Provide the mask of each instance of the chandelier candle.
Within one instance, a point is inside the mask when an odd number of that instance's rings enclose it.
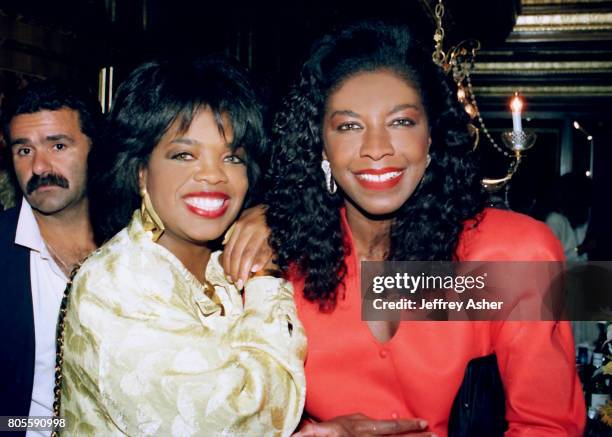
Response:
[[[511,106],[513,126],[513,132],[516,133],[522,132],[522,126],[521,113],[523,106],[523,100],[519,97],[518,93],[515,93],[514,97],[511,102]]]

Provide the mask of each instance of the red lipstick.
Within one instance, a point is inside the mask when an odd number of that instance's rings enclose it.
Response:
[[[186,208],[191,212],[201,217],[208,218],[217,218],[225,214],[229,206],[230,196],[222,192],[193,192],[182,197],[185,202]]]
[[[404,174],[404,169],[393,167],[387,167],[380,169],[364,169],[354,173],[355,177],[360,185],[366,189],[375,190],[386,190],[395,187],[401,180]]]

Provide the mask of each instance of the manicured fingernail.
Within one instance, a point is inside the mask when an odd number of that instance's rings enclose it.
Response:
[[[424,420],[420,420],[419,422],[419,426],[422,428],[426,428],[428,424],[428,422]]]
[[[233,283],[234,282],[232,277],[230,276],[232,275],[226,275],[226,279],[228,282]]]
[[[242,279],[240,279],[236,282],[236,286],[238,290],[242,290],[243,286],[243,282]]]
[[[251,272],[254,273],[260,270],[261,268],[262,267],[258,264],[254,264],[251,269]]]

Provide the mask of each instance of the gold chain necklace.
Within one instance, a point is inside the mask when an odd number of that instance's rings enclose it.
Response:
[[[72,263],[68,264],[60,257],[56,250],[49,242],[45,241],[45,244],[51,256],[58,266],[63,271],[65,275],[69,277],[74,267],[78,265],[78,263]]]

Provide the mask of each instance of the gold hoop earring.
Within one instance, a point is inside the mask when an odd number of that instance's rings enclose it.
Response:
[[[152,232],[152,241],[157,242],[165,230],[165,226],[156,212],[146,189],[143,187],[140,194],[142,199],[141,208],[141,218],[145,232]]]

